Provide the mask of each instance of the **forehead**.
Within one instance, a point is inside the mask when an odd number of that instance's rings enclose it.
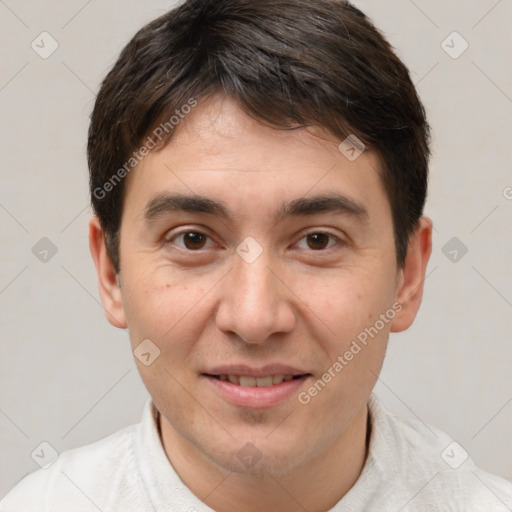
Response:
[[[270,127],[254,119],[241,110],[234,101],[225,97],[217,96],[201,103],[180,121],[169,144],[162,149],[149,153],[129,176],[124,207],[140,212],[148,207],[148,202],[165,192],[217,198],[219,202],[240,210],[246,210],[252,206],[266,213],[271,208],[282,211],[284,198],[291,200],[310,195],[325,195],[337,193],[361,205],[367,205],[369,210],[374,206],[388,209],[387,200],[380,178],[379,161],[375,154],[367,150],[354,160],[350,160],[338,148],[341,141],[321,129],[312,127],[287,130]]]

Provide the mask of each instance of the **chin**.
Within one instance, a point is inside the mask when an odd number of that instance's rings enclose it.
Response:
[[[239,436],[236,441],[232,439],[228,446],[221,450],[218,445],[203,446],[202,450],[215,464],[232,473],[249,476],[260,479],[275,477],[281,477],[291,473],[308,460],[307,454],[304,450],[304,444],[298,440],[296,444],[291,443],[273,442],[269,439],[262,437],[260,441],[242,441]],[[236,449],[232,448],[236,444]]]

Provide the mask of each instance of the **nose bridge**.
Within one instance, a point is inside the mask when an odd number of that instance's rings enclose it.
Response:
[[[233,287],[233,292],[242,308],[247,308],[252,311],[252,305],[267,306],[270,311],[272,304],[276,298],[275,284],[273,281],[273,275],[270,271],[268,258],[261,256],[255,261],[250,263],[240,260],[236,264]]]
[[[236,256],[233,268],[229,275],[229,281],[223,291],[219,308],[217,312],[217,325],[220,330],[234,333],[248,343],[262,343],[273,333],[290,331],[293,327],[295,319],[292,307],[287,297],[286,290],[270,270],[272,262],[268,254],[264,252],[252,261]]]

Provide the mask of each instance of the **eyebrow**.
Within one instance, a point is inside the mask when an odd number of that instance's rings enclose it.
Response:
[[[287,218],[305,215],[310,216],[320,213],[336,213],[363,220],[367,220],[369,216],[368,211],[364,205],[349,197],[336,193],[330,193],[307,197],[301,197],[281,205],[276,214],[276,221],[281,221]],[[144,214],[144,221],[150,223],[163,216],[173,212],[187,212],[213,215],[228,221],[233,220],[225,203],[213,200],[205,196],[197,195],[170,194],[166,193],[157,195],[147,203]]]

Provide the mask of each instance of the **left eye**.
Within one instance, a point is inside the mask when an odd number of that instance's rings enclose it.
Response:
[[[298,244],[300,247],[301,242],[305,240],[307,247],[302,246],[301,248],[304,248],[314,250],[323,250],[328,249],[340,242],[338,238],[333,235],[327,233],[319,232],[316,232],[305,235],[299,242]]]

